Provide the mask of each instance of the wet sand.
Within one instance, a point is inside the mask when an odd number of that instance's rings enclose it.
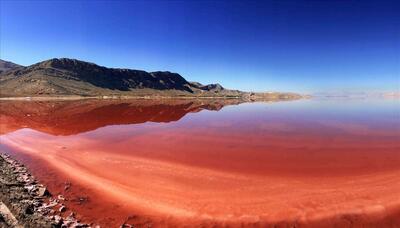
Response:
[[[324,121],[317,119],[294,119],[289,115],[274,115],[273,110],[254,115],[250,122],[248,113],[227,112],[223,113],[197,113],[177,122],[167,123],[149,123],[125,125],[112,125],[91,131],[65,136],[45,133],[30,129],[22,129],[1,136],[2,148],[26,163],[35,175],[49,186],[50,191],[63,192],[71,199],[67,206],[77,211],[82,218],[104,226],[118,226],[124,222],[136,224],[210,226],[214,225],[249,226],[281,225],[326,226],[395,226],[400,224],[400,147],[398,125],[386,122],[365,124],[359,121],[338,120]],[[65,181],[72,182],[71,188],[65,191]]]

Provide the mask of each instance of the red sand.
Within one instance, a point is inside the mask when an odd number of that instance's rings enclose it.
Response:
[[[358,124],[342,124],[333,121],[326,125],[305,123],[300,121],[280,120],[271,116],[268,122],[264,118],[245,119],[243,115],[233,116],[228,113],[223,120],[200,114],[198,118],[188,118],[180,122],[167,124],[149,124],[105,127],[88,133],[59,137],[25,129],[1,136],[1,145],[13,151],[14,155],[26,162],[36,176],[48,185],[53,192],[63,192],[65,180],[72,181],[72,188],[65,194],[72,200],[67,206],[77,211],[82,219],[105,226],[117,226],[130,216],[129,222],[143,225],[148,222],[157,225],[177,225],[182,224],[211,226],[215,224],[236,226],[245,225],[282,225],[293,224],[313,226],[400,226],[400,144],[398,127],[383,126],[373,131],[371,127]],[[89,200],[80,205],[76,197],[88,196]]]

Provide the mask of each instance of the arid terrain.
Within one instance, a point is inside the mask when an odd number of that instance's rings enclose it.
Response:
[[[219,84],[212,84],[204,85],[198,82],[190,82],[177,73],[172,73],[168,71],[163,71],[149,72],[138,70],[111,68],[96,65],[96,64],[73,59],[62,58],[58,59],[55,58],[25,67],[9,62],[1,60],[0,64],[0,98],[33,97],[65,98],[72,97],[122,98],[143,97],[176,98],[180,97],[187,98],[226,98],[246,100],[290,100],[303,98],[303,96],[293,93],[283,93],[275,92],[261,93],[245,92],[237,90],[226,89]]]
[[[400,35],[400,0],[205,0],[91,0],[56,1],[0,0],[0,228],[176,228],[400,228]]]

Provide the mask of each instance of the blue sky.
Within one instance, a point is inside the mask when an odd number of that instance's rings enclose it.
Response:
[[[399,91],[400,83],[400,5],[397,1],[353,1],[349,0],[327,1],[200,1],[45,1],[8,1],[0,0],[0,58],[25,65],[55,57],[66,57],[79,59],[110,67],[141,69],[149,71],[166,70],[177,72],[189,80],[205,83],[218,82],[228,88],[256,91],[289,91],[309,93],[331,91]]]

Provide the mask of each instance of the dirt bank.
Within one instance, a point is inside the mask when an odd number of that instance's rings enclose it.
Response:
[[[50,192],[31,175],[25,167],[5,154],[0,154],[0,227],[86,227],[90,227],[89,224],[80,223],[74,216],[74,212],[64,216],[65,206],[62,204],[65,199],[62,195],[52,196]]]

